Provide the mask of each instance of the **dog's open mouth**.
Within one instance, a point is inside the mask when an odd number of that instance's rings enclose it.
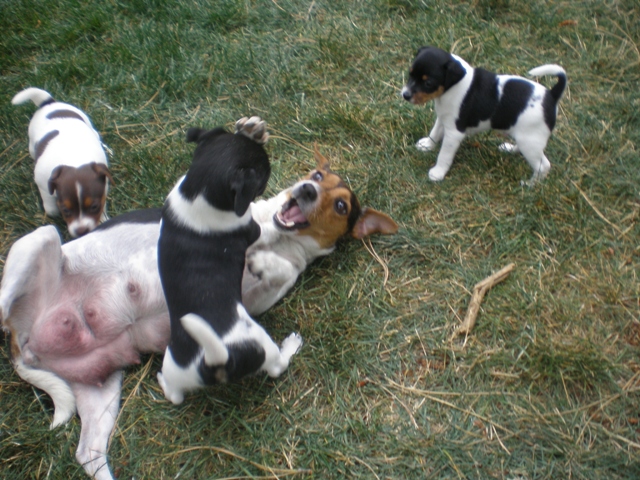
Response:
[[[274,216],[274,222],[281,228],[288,230],[302,229],[311,225],[302,212],[295,198],[290,198]]]

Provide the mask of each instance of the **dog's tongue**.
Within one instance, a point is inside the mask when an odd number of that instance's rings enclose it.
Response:
[[[297,224],[301,223],[305,223],[307,220],[297,205],[296,204],[281,214],[286,223],[293,223]]]

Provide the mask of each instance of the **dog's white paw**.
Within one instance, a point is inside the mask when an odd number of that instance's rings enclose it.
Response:
[[[177,405],[182,403],[184,399],[184,395],[180,392],[170,392],[162,374],[162,372],[158,372],[157,377],[159,383],[162,389],[166,399],[173,403],[173,404]]]
[[[235,127],[236,132],[244,135],[257,143],[262,145],[266,144],[269,138],[269,134],[266,126],[266,122],[256,115],[251,117],[243,117],[236,122]]]
[[[293,332],[282,342],[281,349],[281,354],[284,356],[290,357],[298,352],[303,343],[302,337],[297,333]]]
[[[447,172],[448,171],[438,166],[431,168],[429,171],[429,179],[432,181],[442,181],[444,178]]]
[[[503,152],[510,153],[515,153],[519,152],[518,145],[506,142],[505,142],[500,145],[499,145],[498,149]]]
[[[425,152],[429,152],[435,148],[437,144],[429,137],[424,137],[419,140],[416,144],[416,148],[421,151]]]

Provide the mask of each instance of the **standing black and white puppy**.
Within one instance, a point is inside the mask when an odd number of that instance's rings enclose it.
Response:
[[[496,74],[480,68],[474,68],[461,58],[435,47],[423,47],[418,52],[409,71],[409,79],[402,91],[403,98],[415,104],[423,104],[430,100],[434,100],[437,119],[429,135],[419,140],[416,145],[419,150],[430,151],[442,140],[442,144],[435,166],[429,170],[429,178],[433,181],[441,181],[451,167],[457,149],[465,136],[491,129],[502,130],[513,138],[515,145],[504,143],[500,148],[505,151],[521,152],[533,170],[530,185],[547,176],[551,165],[543,153],[555,124],[557,105],[567,84],[566,72],[559,65],[544,65],[528,71],[531,76],[555,75],[559,80],[550,91],[540,84],[518,76]]]
[[[29,124],[29,152],[35,162],[34,177],[40,192],[45,212],[50,216],[62,215],[72,237],[81,236],[92,230],[102,221],[106,219],[106,198],[108,190],[108,180],[113,182],[108,166],[107,158],[98,132],[94,129],[88,116],[78,108],[62,102],[56,102],[48,92],[37,88],[27,88],[14,96],[12,102],[15,106],[31,100],[38,107]]]
[[[279,376],[288,366],[290,357],[296,353],[303,341],[298,334],[292,333],[279,348],[262,327],[251,318],[242,303],[242,281],[246,250],[260,235],[260,226],[252,219],[250,203],[265,190],[270,173],[268,157],[262,145],[268,137],[264,123],[257,116],[236,124],[237,134],[230,134],[219,128],[211,130],[189,129],[186,140],[197,144],[189,171],[176,185],[165,202],[158,246],[159,272],[171,320],[171,336],[158,378],[167,399],[176,404],[182,403],[185,392],[210,384],[236,380],[248,374],[263,370],[273,377]]]

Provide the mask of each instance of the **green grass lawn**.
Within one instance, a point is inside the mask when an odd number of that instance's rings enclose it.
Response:
[[[286,298],[259,319],[277,341],[298,330],[306,342],[286,373],[275,381],[262,376],[194,392],[179,408],[165,401],[155,378],[162,356],[151,356],[126,371],[121,413],[109,449],[111,468],[120,479],[298,478],[441,479],[640,479],[640,133],[640,4],[630,0],[541,1],[471,0],[460,2],[389,0],[196,0],[175,2],[167,0],[0,0],[0,251],[2,261],[15,239],[52,220],[43,215],[27,149],[27,127],[34,106],[11,106],[12,95],[28,86],[40,87],[86,111],[114,154],[110,160],[116,186],[110,191],[109,215],[159,204],[190,163],[192,147],[183,140],[187,127],[228,126],[244,115],[260,115],[270,124],[272,173],[267,195],[288,186],[312,167],[314,141],[364,203],[390,214],[400,225],[398,235],[371,239],[381,263],[359,241],[344,241],[332,255],[311,265]],[[570,84],[559,106],[557,127],[545,152],[553,165],[548,179],[533,189],[519,185],[532,172],[522,157],[499,152],[500,136],[485,133],[464,142],[446,179],[437,185],[427,179],[437,153],[419,153],[413,145],[436,120],[431,105],[415,108],[398,95],[417,48],[427,43],[452,50],[477,67],[523,75],[534,66],[558,62],[567,70]],[[77,416],[65,427],[49,431],[53,405],[47,395],[22,381],[10,366],[7,337],[0,352],[0,479],[86,478],[74,455],[81,427]],[[513,261],[517,268],[485,296],[476,326],[467,339],[452,336],[464,316],[474,284]]]

